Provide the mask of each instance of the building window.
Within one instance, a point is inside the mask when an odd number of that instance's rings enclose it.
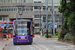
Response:
[[[6,22],[10,21],[9,20],[8,16],[0,16],[0,21]]]
[[[24,4],[26,1],[27,0],[24,0]]]
[[[41,3],[41,1],[34,1],[34,3]]]
[[[26,11],[29,11],[29,9],[26,9]]]
[[[30,10],[33,11],[33,9]]]
[[[46,17],[44,16],[43,18],[43,22],[46,22]]]
[[[46,7],[43,7],[44,12],[46,9]]]
[[[7,11],[9,11],[8,8]]]
[[[57,18],[56,20],[57,24],[59,22]]]
[[[34,15],[34,18],[39,18],[39,15]]]
[[[58,16],[60,15],[55,15]]]
[[[0,10],[1,12],[1,8]]]
[[[17,8],[15,7],[2,7],[1,9],[0,7],[0,11],[17,11]]]
[[[62,20],[62,17],[59,17],[60,20]]]
[[[62,22],[62,20],[59,20],[59,22]]]
[[[0,16],[0,21],[2,21],[2,16]]]
[[[8,0],[8,3],[11,3],[12,1],[13,0]]]
[[[3,3],[3,0],[0,0],[0,3]]]
[[[35,27],[39,27],[39,24],[35,24]]]
[[[13,0],[10,2],[14,3],[17,3],[18,0]]]
[[[39,9],[39,6],[35,6],[34,9]]]
[[[5,22],[9,21],[9,19],[6,15],[5,17],[4,15],[3,20]]]
[[[48,22],[50,22],[50,16],[48,16]]]

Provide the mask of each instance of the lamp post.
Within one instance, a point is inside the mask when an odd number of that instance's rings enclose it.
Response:
[[[18,9],[18,14],[19,12],[20,17],[20,19],[23,14],[24,6],[22,5],[17,5]]]
[[[22,0],[21,0],[21,4],[16,6],[18,7],[18,12],[20,16],[20,19],[23,14],[24,6],[22,4]]]
[[[46,32],[47,34],[46,35],[48,39],[48,0],[46,0]]]
[[[53,33],[53,14],[54,16],[53,12],[54,14],[53,10],[54,6],[53,8],[53,0],[52,1],[52,35]]]
[[[41,26],[41,7],[39,7],[39,22],[40,34],[42,37]]]

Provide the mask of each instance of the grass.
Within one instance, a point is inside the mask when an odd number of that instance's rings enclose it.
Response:
[[[58,36],[54,35],[56,36],[52,35],[52,38],[58,38]]]
[[[58,35],[54,35],[56,36],[52,35],[52,38],[58,38]],[[48,33],[49,36],[51,36],[51,33]],[[46,36],[46,33],[43,34]]]

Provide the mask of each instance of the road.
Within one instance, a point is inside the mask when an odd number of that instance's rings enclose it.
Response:
[[[11,40],[7,46],[5,50],[75,50],[75,46],[73,45],[60,42],[59,42],[55,40],[46,40],[38,37],[34,37],[33,44],[31,45],[13,45],[13,41]]]

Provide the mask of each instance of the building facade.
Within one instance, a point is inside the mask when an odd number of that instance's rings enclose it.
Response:
[[[5,22],[12,21],[16,19],[16,14],[18,13],[18,9],[17,5],[23,5],[24,7],[23,14],[20,18],[20,15],[18,15],[18,19],[22,18],[23,19],[33,19],[33,20],[35,24],[35,33],[38,32],[39,32],[39,7],[41,7],[41,29],[42,27],[42,23],[44,23],[44,26],[43,31],[46,32],[46,0],[0,0],[0,22]],[[57,32],[60,31],[60,28],[62,24],[62,14],[58,12],[58,8],[60,5],[60,0],[54,0],[53,2],[54,8],[54,12],[56,12],[56,15],[53,16],[56,16],[55,22],[57,23],[57,29],[56,30]],[[51,16],[52,12],[52,0],[48,0],[48,26],[52,21],[52,14]],[[49,32],[51,31],[50,25],[48,28]]]

